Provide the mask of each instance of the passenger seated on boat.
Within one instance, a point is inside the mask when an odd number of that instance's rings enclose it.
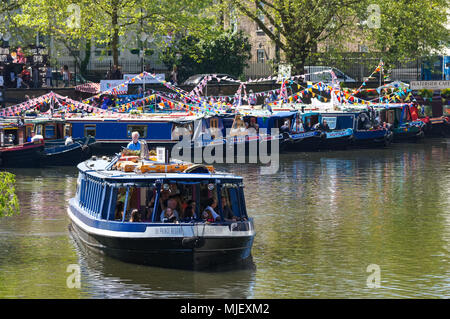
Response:
[[[141,222],[141,216],[138,210],[137,209],[133,209],[131,213],[131,217],[129,221],[130,222]]]
[[[238,218],[234,215],[232,211],[227,202],[227,199],[224,197],[222,197],[222,209],[225,222],[226,221],[237,221]]]
[[[210,222],[220,221],[221,220],[220,215],[216,213],[214,209],[217,208],[217,200],[214,198],[209,198],[207,201],[207,205],[202,214],[202,219],[203,219]]]
[[[123,216],[124,202],[120,201],[116,204],[115,216],[115,220],[122,220]]]
[[[132,133],[132,140],[127,146],[128,149],[135,151],[140,151],[141,149],[141,144],[139,140],[140,134],[139,136],[139,132],[135,131],[133,132]]]
[[[176,215],[175,214],[176,212],[169,207],[164,211],[164,215],[161,219],[161,222],[166,223],[173,223],[178,222],[178,219]]]
[[[289,121],[285,121],[283,125],[280,128],[280,133],[289,133]]]
[[[176,212],[177,202],[175,199],[172,198],[167,200],[167,205],[166,209],[162,212],[160,216],[160,220],[163,221],[166,217],[167,213],[166,212],[169,208],[171,212],[176,218],[176,220],[179,220],[179,215],[177,211]]]
[[[193,206],[187,206],[183,213],[181,220],[183,222],[190,222],[195,220],[195,210]]]
[[[318,123],[313,127],[317,130],[324,131],[330,131],[330,129],[326,121],[327,120],[323,120],[323,122],[322,123]]]

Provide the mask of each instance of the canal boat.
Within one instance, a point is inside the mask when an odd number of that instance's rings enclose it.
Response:
[[[424,132],[426,136],[433,137],[449,137],[450,135],[450,117],[448,116],[441,116],[439,117],[428,117],[420,118],[418,119],[424,123],[425,123]]]
[[[24,125],[21,119],[11,119],[15,121],[7,120],[0,122],[0,167],[37,167],[41,164],[40,160],[44,147],[43,139],[37,139],[32,142],[31,139],[31,127],[28,125]]]
[[[96,143],[95,138],[90,136],[79,138],[71,138],[71,125],[67,123],[64,118],[48,117],[41,117],[39,118],[24,119],[26,123],[33,126],[33,133],[36,135],[42,136],[44,140],[44,150],[42,153],[41,161],[44,166],[74,166],[87,159],[92,155],[92,148]]]
[[[327,117],[323,112],[307,112],[303,113],[297,112],[298,115],[292,123],[290,124],[289,139],[285,141],[282,150],[291,152],[294,151],[306,151],[325,150],[346,148],[352,144],[353,138],[353,127],[342,127],[337,126],[337,117]],[[322,127],[327,124],[328,128]]]
[[[392,141],[393,137],[393,133],[380,122],[375,116],[375,112],[366,108],[367,109],[341,112],[331,112],[321,113],[323,119],[325,119],[331,128],[340,130],[351,129],[353,130],[353,136],[349,141],[351,147],[380,147],[388,146]]]
[[[67,118],[66,123],[73,139],[80,139],[89,136],[95,138],[96,142],[92,148],[92,154],[97,155],[113,155],[121,151],[122,147],[126,147],[131,140],[131,134],[135,131],[139,132],[140,139],[145,140],[149,147],[155,147],[162,146],[168,148],[172,147],[179,142],[179,137],[173,138],[175,131],[182,127],[187,127],[189,122],[192,122],[200,116],[185,113],[175,113],[171,114],[157,114],[127,115],[113,116],[107,117],[97,116],[75,117]]]
[[[50,145],[45,145],[41,160],[44,166],[74,166],[81,162],[86,160],[91,157],[92,153],[91,147],[95,144],[95,139],[89,136],[84,138],[74,140],[70,138],[62,141],[56,142],[53,141]]]
[[[95,157],[78,165],[79,172],[76,195],[69,202],[68,212],[71,222],[70,229],[86,246],[115,258],[128,262],[163,267],[200,270],[213,268],[217,266],[251,262],[251,249],[255,234],[253,220],[247,214],[243,189],[243,178],[227,173],[216,172],[213,167],[172,160],[150,157],[144,159],[133,156],[120,156],[122,157],[96,159]],[[221,217],[214,219],[200,219],[204,212],[212,209]],[[160,220],[168,215],[171,208],[176,220]],[[223,201],[224,205],[214,205]]]
[[[417,118],[417,111],[411,103],[405,104],[393,104],[379,105],[373,105],[374,109],[378,111],[381,122],[386,122],[393,134],[393,142],[410,141],[416,141],[416,140],[424,137],[424,131],[425,123]]]

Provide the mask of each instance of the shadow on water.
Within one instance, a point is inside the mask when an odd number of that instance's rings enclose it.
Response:
[[[231,266],[210,271],[198,271],[170,269],[126,263],[109,257],[88,247],[80,241],[75,233],[69,229],[70,239],[77,254],[82,276],[81,283],[82,288],[90,297],[97,298],[219,298],[236,298],[243,299],[252,297],[255,277],[255,269],[253,263],[236,267]]]

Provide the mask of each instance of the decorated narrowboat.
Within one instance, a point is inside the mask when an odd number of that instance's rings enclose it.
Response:
[[[44,148],[44,144],[42,139],[36,139],[35,141],[31,141],[31,132],[32,126],[24,124],[21,118],[11,118],[0,122],[0,167],[37,167],[41,165],[40,159]]]
[[[373,105],[374,109],[378,111],[379,117],[381,122],[386,122],[393,134],[393,142],[396,142],[408,140],[414,141],[423,137],[424,137],[424,131],[425,123],[418,119],[418,112],[416,107],[411,103],[395,104],[378,105]]]

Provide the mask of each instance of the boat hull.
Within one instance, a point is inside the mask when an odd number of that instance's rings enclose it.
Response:
[[[138,232],[119,231],[115,234],[105,228],[103,233],[93,230],[92,226],[102,224],[90,218],[71,205],[68,212],[72,222],[70,227],[79,240],[90,248],[122,261],[133,263],[159,267],[196,270],[204,270],[227,265],[241,265],[251,261],[251,251],[254,235],[253,231],[249,231],[249,236],[150,236],[142,235]],[[161,232],[161,228],[166,233],[178,233],[183,227],[187,228],[194,227],[178,224],[172,224],[154,223],[150,224],[136,223],[132,225],[115,222],[115,227],[132,227],[151,228],[147,232]],[[204,224],[200,226],[197,223],[195,227],[214,227],[215,226]],[[248,222],[241,225],[249,225],[250,229],[253,225]]]
[[[4,148],[0,149],[0,167],[39,167],[41,164],[41,156],[44,149],[44,144],[38,144],[28,143],[23,145],[10,148]]]

